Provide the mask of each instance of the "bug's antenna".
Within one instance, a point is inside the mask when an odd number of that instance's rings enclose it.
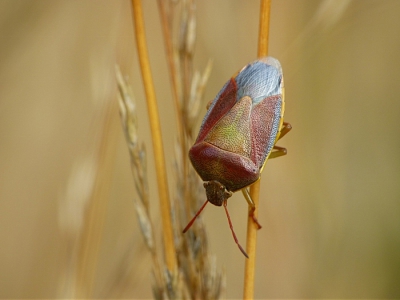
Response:
[[[240,250],[244,255],[246,258],[250,258],[249,257],[242,247],[239,243],[233,228],[229,214],[227,208],[227,200],[224,200],[223,204],[224,208],[225,209],[229,224],[230,228],[232,232],[233,237]]]
[[[187,225],[184,229],[182,233],[185,233],[192,225],[196,219],[200,214],[206,205],[209,201],[207,199],[205,202],[196,214],[192,219]]]

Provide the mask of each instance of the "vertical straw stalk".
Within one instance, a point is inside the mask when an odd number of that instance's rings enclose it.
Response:
[[[163,0],[158,0],[158,6],[159,8],[161,21],[168,64],[168,68],[170,75],[176,117],[178,130],[178,140],[182,153],[187,153],[187,144],[185,122],[183,105],[184,103],[180,97],[179,88],[182,84],[178,75],[177,68],[174,56],[174,50],[171,29],[172,31],[173,15],[173,7],[171,7],[171,2]],[[187,156],[183,155],[182,158],[182,167],[184,174],[183,178],[184,198],[188,200],[188,185],[187,181],[188,175],[188,163]],[[188,201],[185,201],[186,214],[190,214],[190,209]]]
[[[167,268],[173,273],[177,268],[177,264],[172,225],[170,212],[171,210],[164,157],[159,118],[154,86],[151,73],[146,41],[142,8],[140,0],[132,0],[133,15],[137,48],[139,57],[139,61],[142,75],[147,102],[149,119],[152,135],[152,139],[156,169],[162,222],[164,236],[163,236],[165,251],[165,257]]]
[[[243,299],[254,299],[254,281],[255,267],[256,251],[257,233],[257,229],[251,217],[248,217],[246,251],[250,257],[246,261],[245,265],[244,288]],[[270,18],[270,8],[271,0],[261,0],[260,13],[258,47],[258,57],[262,57],[268,55],[269,22]],[[257,208],[259,207],[259,200],[260,180],[251,186],[250,191],[250,195],[253,200],[256,207]],[[256,209],[254,213],[256,218],[259,210]]]
[[[78,265],[76,284],[76,298],[90,298],[92,295],[93,286],[96,274],[96,270],[98,263],[98,257],[103,231],[103,225],[105,221],[107,210],[109,192],[116,147],[115,139],[116,135],[114,134],[117,129],[117,107],[113,102],[106,106],[102,134],[99,149],[96,176],[92,193],[91,198],[86,211],[85,218],[84,227],[80,237],[80,241],[77,265]]]

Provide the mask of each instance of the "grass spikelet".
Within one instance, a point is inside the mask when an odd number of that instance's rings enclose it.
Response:
[[[154,227],[150,217],[150,207],[148,187],[147,176],[146,151],[143,143],[139,145],[137,133],[137,119],[134,100],[132,91],[125,81],[118,67],[116,67],[116,74],[119,93],[118,98],[122,126],[128,146],[130,157],[131,168],[138,197],[134,197],[134,203],[140,226],[141,231],[148,249],[152,257],[154,280],[153,288],[153,293],[157,298],[164,294],[164,289],[165,285],[163,281],[162,271],[157,254],[157,246],[153,229]]]
[[[224,282],[222,275],[215,266],[216,257],[208,255],[207,236],[201,219],[197,220],[190,233],[182,235],[183,224],[193,215],[193,210],[197,209],[200,201],[204,198],[201,181],[193,169],[189,167],[187,155],[188,148],[193,142],[193,128],[199,117],[199,113],[205,88],[213,64],[209,62],[203,72],[193,71],[193,58],[196,36],[195,31],[196,27],[195,8],[193,1],[182,0],[175,3],[160,0],[159,4],[173,93],[178,122],[175,169],[177,178],[177,184],[172,209],[167,209],[164,200],[160,199],[162,217],[170,220],[162,226],[163,232],[171,226],[173,234],[164,234],[164,249],[165,265],[159,258],[160,254],[154,236],[154,228],[149,213],[148,186],[146,176],[145,148],[138,143],[136,114],[132,94],[118,68],[116,70],[119,92],[120,115],[131,158],[131,166],[138,197],[134,202],[142,234],[148,249],[152,253],[154,275],[153,294],[156,299],[217,299],[223,294]],[[154,139],[161,141],[160,130],[154,130],[160,125],[154,124],[153,118],[158,118],[154,91],[147,55],[140,0],[132,0],[134,16],[135,30],[140,62],[148,104],[150,121],[152,130],[154,148],[162,149]],[[159,160],[162,152],[155,150],[155,161]],[[157,169],[157,174],[160,180],[159,172],[165,173],[165,165],[161,164],[164,170]],[[177,29],[172,26],[175,22],[179,23]]]

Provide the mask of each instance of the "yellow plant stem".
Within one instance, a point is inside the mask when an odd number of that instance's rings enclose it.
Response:
[[[270,11],[271,1],[272,0],[262,0],[261,2],[260,13],[259,31],[258,48],[258,57],[263,57],[268,55],[269,30]]]
[[[148,55],[145,33],[141,0],[132,0],[133,13],[133,17],[138,54],[147,102],[148,112],[151,130],[155,164],[156,168],[161,213],[163,230],[163,236],[165,251],[165,257],[167,268],[172,272],[177,269],[176,253],[174,244],[173,231],[170,212],[171,210],[164,156],[157,104]]]
[[[251,217],[248,217],[247,228],[247,234],[246,251],[249,257],[245,263],[244,295],[243,299],[254,299],[254,283],[256,250],[257,232],[258,228]],[[250,195],[255,205],[256,209],[254,212],[254,215],[257,219],[258,212],[260,180],[251,186],[250,191]],[[252,208],[249,206],[248,214]]]
[[[244,288],[243,299],[254,299],[254,281],[255,267],[256,253],[257,231],[258,229],[252,218],[248,216],[246,251],[250,258],[246,260],[245,267]],[[262,57],[267,55],[268,51],[269,25],[271,0],[261,0],[259,28],[258,51],[258,57]],[[255,205],[256,209],[254,213],[257,219],[259,204],[259,198],[260,180],[251,186],[250,191],[250,195]],[[250,206],[249,211],[250,213]]]

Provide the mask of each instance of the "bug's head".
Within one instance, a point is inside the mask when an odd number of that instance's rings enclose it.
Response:
[[[207,200],[211,203],[217,206],[222,206],[223,202],[227,199],[232,196],[232,192],[228,191],[224,185],[219,182],[215,180],[211,180],[213,181],[204,182],[204,186],[206,191]]]
[[[183,232],[184,233],[190,228],[196,219],[200,214],[208,202],[210,202],[216,206],[220,206],[224,205],[224,208],[227,216],[230,229],[231,229],[234,240],[240,250],[246,258],[250,258],[245,251],[239,243],[233,228],[227,208],[227,199],[232,196],[232,192],[227,190],[225,186],[216,180],[211,180],[213,181],[204,182],[204,186],[206,190],[207,199],[203,205],[192,219],[184,229]]]

